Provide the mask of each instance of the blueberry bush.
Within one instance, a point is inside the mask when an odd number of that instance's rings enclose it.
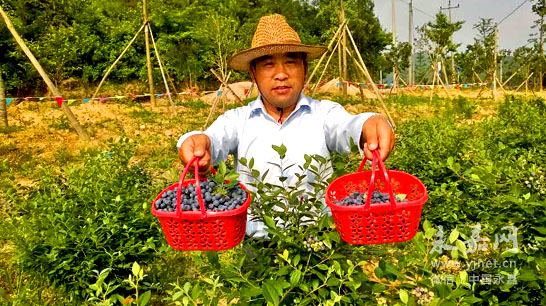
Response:
[[[335,154],[328,160],[320,156],[306,156],[295,184],[289,185],[285,176],[273,184],[264,182],[265,174],[254,169],[252,158],[238,160],[253,181],[247,186],[253,200],[249,216],[265,224],[268,239],[246,238],[235,249],[219,252],[179,252],[169,249],[158,222],[150,213],[151,206],[166,203],[161,209],[172,208],[173,192],[158,204],[152,200],[167,186],[176,181],[179,168],[172,170],[176,154],[174,141],[144,157],[138,142],[124,138],[99,149],[85,150],[77,157],[64,152],[63,166],[56,168],[20,155],[30,161],[15,168],[8,159],[0,163],[2,206],[0,240],[13,248],[13,269],[0,270],[0,284],[6,287],[6,294],[0,289],[0,304],[120,305],[546,305],[545,280],[546,182],[546,103],[542,99],[507,96],[501,103],[492,105],[490,115],[483,115],[484,101],[465,99],[434,99],[431,113],[397,122],[397,144],[386,163],[387,168],[409,172],[424,182],[430,198],[424,205],[418,233],[410,242],[364,246],[350,245],[342,241],[324,205],[324,189],[334,178],[357,169],[362,157],[357,152],[347,155]],[[218,167],[218,176],[210,178],[202,185],[208,209],[230,208],[232,199],[242,196],[241,190],[220,184],[226,179],[235,180],[232,160]],[[387,101],[399,112],[411,112],[429,100],[400,96]],[[182,209],[194,209],[195,190],[187,189]],[[23,175],[36,177],[36,185],[24,186],[14,182]],[[271,167],[287,168],[283,158],[287,148],[275,145],[282,162]],[[363,194],[355,194],[346,202],[358,205],[364,200]],[[310,185],[304,184],[304,176],[310,174],[317,179]],[[385,202],[385,195],[376,194],[373,202]],[[23,297],[31,292],[45,292],[32,299]],[[20,281],[12,276],[15,269]],[[30,284],[26,289],[16,284]]]

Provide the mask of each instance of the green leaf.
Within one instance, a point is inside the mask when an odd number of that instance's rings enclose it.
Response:
[[[457,229],[453,229],[450,235],[449,236],[449,240],[448,238],[449,243],[453,243],[459,236],[459,231]]]
[[[402,288],[399,292],[399,296],[401,301],[405,304],[409,303],[408,302],[409,296],[407,291],[403,289]]]
[[[241,297],[250,298],[252,297],[257,296],[263,293],[262,289],[258,287],[244,287],[239,291],[241,296]]]
[[[184,292],[180,291],[176,291],[172,296],[171,298],[173,301],[177,301],[179,298],[183,296]]]
[[[335,287],[339,286],[340,282],[340,280],[336,277],[333,277],[329,278],[327,282],[327,286],[334,287]]]
[[[437,231],[437,229],[433,228],[429,228],[425,230],[425,237],[427,240],[431,240],[433,238]]]
[[[183,287],[184,292],[190,293],[189,292],[191,288],[191,284],[190,282],[186,282]]]
[[[293,259],[292,261],[294,266],[297,266],[301,258],[299,254],[297,254]]]
[[[225,180],[232,181],[234,181],[238,179],[239,178],[239,174],[234,172],[233,172],[226,175]]]
[[[136,277],[138,277],[140,269],[140,267],[138,263],[136,262],[134,262],[132,266],[132,274]]]
[[[518,253],[519,253],[519,249],[515,248],[511,248],[506,250],[501,253],[501,257],[507,258],[505,257],[511,257]]]
[[[293,286],[297,285],[300,281],[302,274],[303,273],[299,270],[294,270],[290,275],[290,282]]]
[[[474,304],[482,301],[482,300],[474,296],[467,296],[463,298],[462,301],[463,304]]]
[[[264,216],[264,223],[269,227],[273,229],[276,229],[276,226],[274,220],[270,217],[268,216]]]
[[[272,280],[265,280],[262,287],[263,294],[266,301],[271,303],[274,305],[278,305],[280,300],[280,298],[282,295],[282,287],[279,286],[279,284]]]
[[[329,232],[327,235],[329,239],[338,243],[340,243],[341,239],[339,233],[336,231],[331,231],[333,232]]]
[[[467,250],[467,248],[463,241],[462,241],[458,239],[457,238],[456,243],[457,248],[462,254],[466,254]]]
[[[138,301],[138,305],[141,306],[147,305],[151,297],[151,291],[146,291],[144,294],[140,295]]]
[[[286,152],[287,150],[283,143],[281,146],[272,145],[274,146],[272,146],[274,150],[278,153],[280,158],[284,160]]]
[[[324,264],[321,264],[317,265],[317,267],[318,268],[325,271],[328,270],[328,266]]]
[[[226,169],[227,171],[226,165],[224,161],[221,161],[218,166],[218,172],[216,172],[223,176],[226,174]]]

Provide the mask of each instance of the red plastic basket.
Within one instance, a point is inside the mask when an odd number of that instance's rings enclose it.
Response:
[[[428,193],[423,183],[415,177],[405,172],[386,169],[377,151],[373,151],[372,171],[361,171],[368,160],[364,158],[359,167],[357,172],[339,177],[330,184],[326,191],[326,203],[330,208],[336,228],[343,240],[348,243],[358,245],[387,243],[408,241],[414,237],[417,231],[423,204],[428,200]],[[346,206],[336,204],[336,201],[340,201],[355,191],[362,192],[368,191],[366,202],[362,205]],[[374,190],[389,194],[390,203],[371,204],[371,198]],[[406,194],[407,202],[395,202],[395,194]],[[383,177],[376,177],[376,166],[378,162]]]
[[[244,237],[246,230],[247,210],[251,202],[250,194],[247,193],[247,200],[239,207],[233,210],[217,212],[206,210],[201,192],[200,184],[194,182],[205,181],[206,179],[199,179],[198,166],[199,158],[194,157],[186,166],[180,177],[180,181],[171,185],[162,191],[153,201],[151,211],[153,215],[157,217],[160,222],[167,241],[172,249],[186,251],[213,251],[224,250],[232,248],[239,244]],[[181,198],[182,188],[191,184],[195,184],[196,189],[198,196],[200,211],[181,211]],[[169,190],[173,190],[177,188],[176,202],[177,202],[175,211],[171,212],[159,211],[155,209],[154,203],[161,198],[163,194]],[[189,168],[194,163],[195,175],[196,179],[184,180]],[[246,190],[245,186],[239,183],[243,190]]]

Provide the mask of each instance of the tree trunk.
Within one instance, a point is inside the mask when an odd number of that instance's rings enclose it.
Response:
[[[8,127],[7,110],[7,106],[3,80],[2,75],[2,70],[0,66],[0,118],[2,126]]]

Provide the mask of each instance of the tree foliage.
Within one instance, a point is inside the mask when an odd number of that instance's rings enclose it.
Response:
[[[268,14],[279,13],[285,16],[288,22],[299,34],[305,44],[326,45],[339,25],[339,0],[316,0],[312,1],[296,0],[230,0],[226,1],[212,0],[195,1],[191,0],[149,0],[149,15],[152,31],[165,66],[172,77],[179,83],[216,81],[209,71],[210,68],[226,67],[225,60],[236,51],[248,48],[259,18]],[[30,1],[0,0],[0,4],[9,15],[18,31],[55,82],[62,85],[63,80],[74,78],[85,83],[96,84],[142,25],[142,2],[138,0],[108,1],[92,0]],[[382,30],[378,20],[373,13],[373,2],[369,0],[345,0],[346,17],[357,45],[371,71],[378,69],[376,64],[389,40],[389,35]],[[7,91],[43,91],[46,86],[35,87],[43,82],[14,42],[6,27],[0,24],[0,49],[7,51],[0,53],[0,63],[5,73]],[[143,35],[140,35],[108,78],[113,82],[125,82],[131,80],[145,81],[147,76]],[[158,66],[155,62],[154,77],[158,83],[162,80]],[[236,80],[247,76],[235,73]]]

